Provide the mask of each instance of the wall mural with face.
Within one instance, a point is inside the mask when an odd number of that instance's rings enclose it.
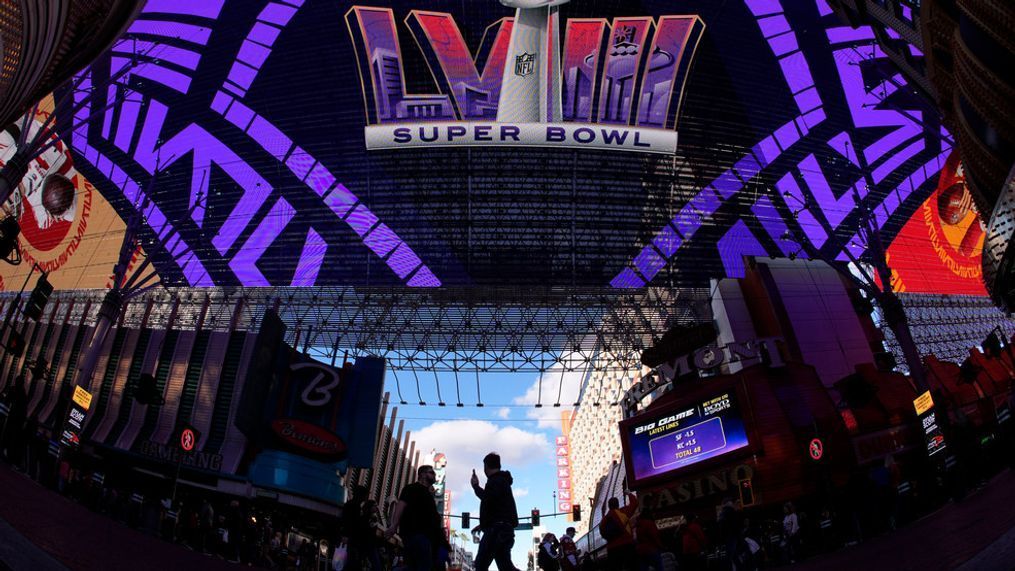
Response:
[[[116,261],[125,227],[121,218],[76,166],[70,148],[62,141],[58,141],[30,164],[27,172],[21,183],[4,206],[6,213],[17,218],[21,231],[17,245],[23,261],[18,267],[0,263],[0,290],[19,290],[34,264],[50,274],[49,279],[58,289],[104,288],[109,286],[113,267]],[[28,135],[35,134],[53,110],[53,98],[46,98],[32,117],[23,117],[0,134],[0,164],[6,163],[16,151],[22,128],[28,128]],[[134,253],[134,264],[144,255],[140,250]]]

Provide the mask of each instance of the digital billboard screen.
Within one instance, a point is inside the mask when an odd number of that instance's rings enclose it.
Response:
[[[109,287],[112,280],[112,269],[117,260],[126,224],[106,199],[77,167],[77,161],[68,145],[58,139],[37,158],[29,163],[26,173],[4,206],[4,210],[18,221],[20,231],[17,248],[23,263],[18,265],[0,264],[0,291],[18,290],[36,269],[46,272],[55,289],[88,289]],[[21,130],[26,130],[34,136],[53,112],[55,103],[52,97],[45,97],[33,112],[0,132],[0,165],[6,164],[15,154]],[[130,261],[131,266],[142,263],[145,253],[139,247]]]
[[[632,485],[685,468],[692,465],[745,448],[749,442],[741,408],[736,393],[731,389],[708,397],[667,407],[657,412],[647,412],[621,423],[622,440],[629,463],[628,470],[634,481]]]
[[[911,293],[939,293],[982,296],[987,295],[982,276],[982,254],[986,233],[965,180],[963,164],[957,151],[952,151],[940,174],[935,189],[904,226],[887,250],[887,258],[893,273],[892,286],[895,291]]]
[[[57,93],[72,99],[73,116],[60,117],[62,142],[78,176],[78,204],[27,193],[23,210],[40,222],[24,217],[27,239],[53,259],[93,260],[106,274],[119,242],[75,237],[103,230],[93,218],[84,229],[84,189],[94,188],[92,218],[100,199],[124,218],[142,211],[145,252],[165,284],[198,286],[557,286],[623,289],[651,285],[702,286],[711,278],[742,275],[744,255],[800,256],[803,250],[787,234],[835,258],[858,243],[854,193],[872,196],[879,228],[889,242],[929,197],[951,149],[937,115],[891,75],[871,29],[845,26],[823,0],[712,3],[688,0],[591,0],[566,2],[537,18],[493,0],[419,0],[284,2],[150,0],[108,55],[78,75],[76,89]],[[954,237],[967,223],[961,197],[951,192],[942,248],[953,241],[961,255],[976,245],[976,229]],[[525,46],[515,24],[544,34],[535,50]],[[79,250],[103,244],[96,257]],[[91,287],[95,279],[66,287]]]

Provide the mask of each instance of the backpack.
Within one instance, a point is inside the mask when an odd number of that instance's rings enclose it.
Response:
[[[545,549],[541,544],[537,558],[537,563],[539,568],[545,571],[555,571],[559,569],[559,566],[557,562]]]
[[[610,511],[599,524],[599,531],[604,540],[608,542],[617,539],[623,534],[623,530],[615,515]]]

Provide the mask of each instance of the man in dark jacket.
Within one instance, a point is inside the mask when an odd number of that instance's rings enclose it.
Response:
[[[440,516],[435,503],[433,486],[436,479],[436,472],[432,466],[424,465],[417,469],[417,481],[404,487],[393,510],[390,525],[385,533],[386,537],[391,537],[397,529],[403,543],[408,569],[412,571],[429,571],[434,568],[439,548],[446,543]]]
[[[488,571],[491,562],[496,560],[499,571],[513,571],[517,569],[512,562],[510,553],[514,543],[514,530],[518,523],[517,511],[512,489],[513,479],[509,471],[501,471],[501,460],[499,454],[491,453],[484,458],[484,471],[487,477],[486,488],[480,487],[478,477],[474,470],[471,479],[471,486],[481,501],[480,508],[480,527],[483,533],[476,556],[475,567],[477,571]]]

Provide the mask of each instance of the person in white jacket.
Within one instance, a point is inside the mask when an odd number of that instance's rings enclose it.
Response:
[[[787,557],[790,563],[794,563],[796,559],[799,543],[799,535],[800,529],[798,516],[792,503],[788,501],[784,506],[784,512],[783,527]]]

